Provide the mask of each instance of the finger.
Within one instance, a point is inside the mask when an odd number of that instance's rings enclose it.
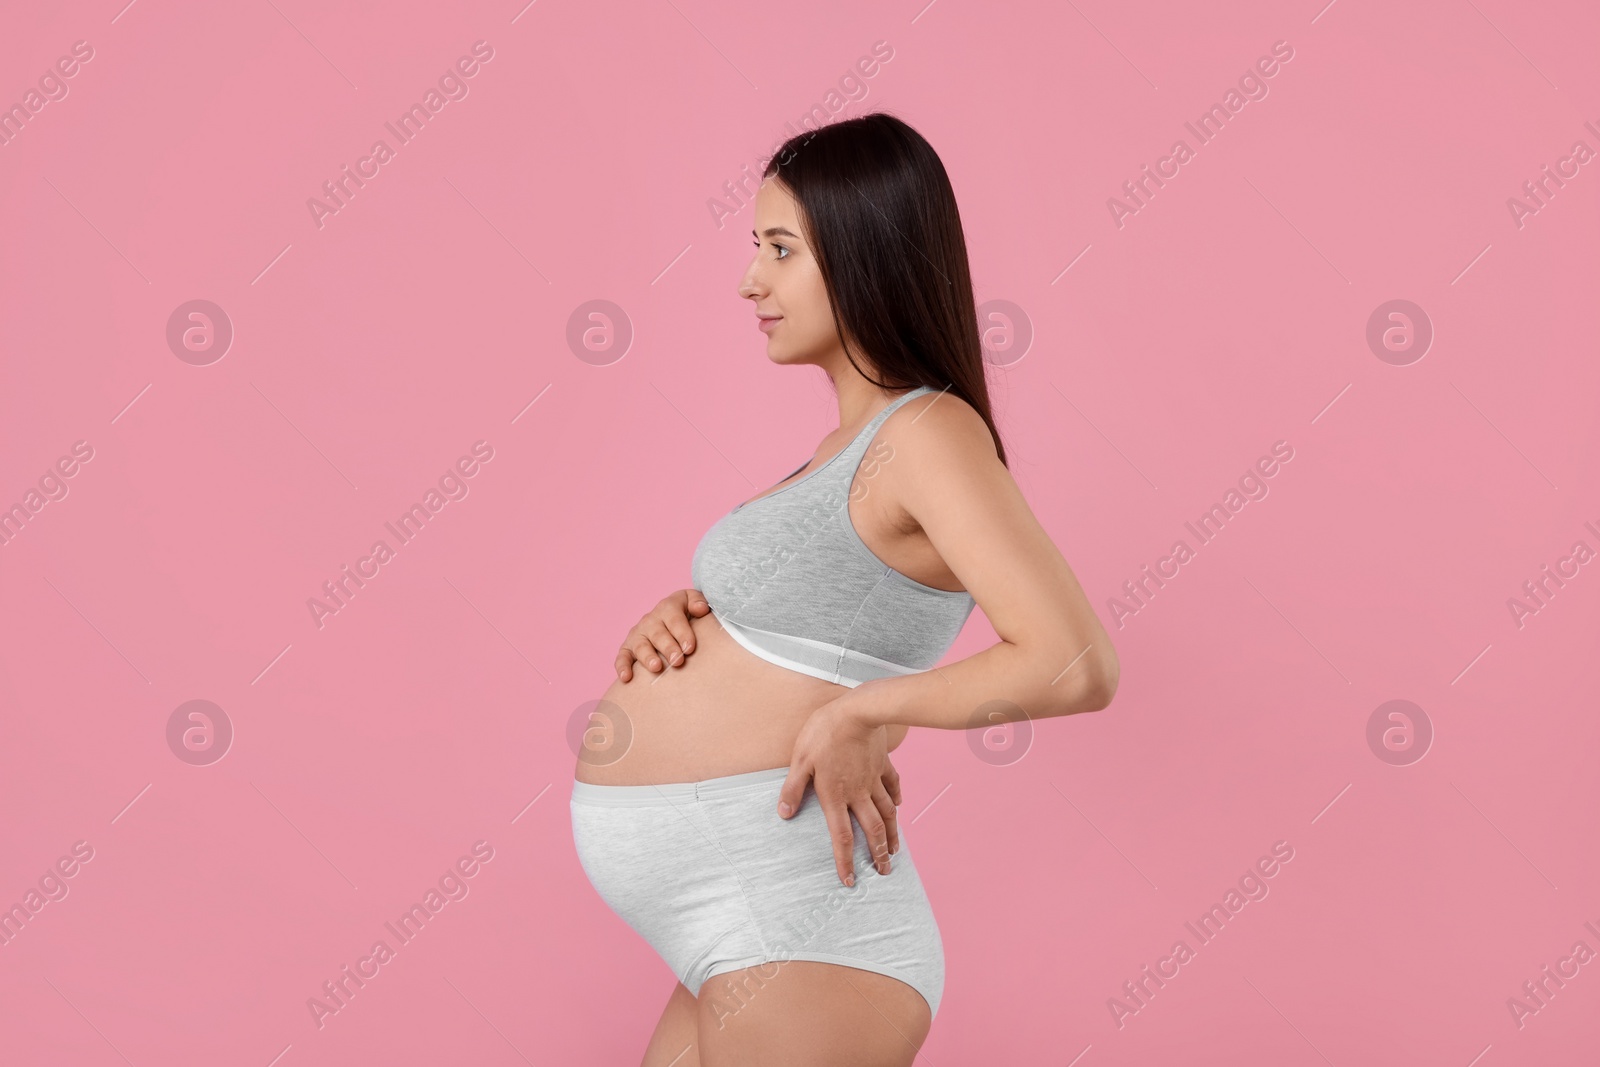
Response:
[[[843,798],[835,795],[825,797],[820,791],[816,797],[823,810],[829,830],[838,876],[844,885],[852,887],[855,883],[853,857],[854,831],[850,816],[850,808]]]
[[[791,764],[790,771],[779,792],[778,809],[781,817],[789,818],[800,809],[807,785],[811,779],[811,772],[809,766],[802,763]]]
[[[703,615],[711,610],[706,598],[699,590],[693,589],[685,590],[686,596],[685,605],[687,611],[697,617]]]
[[[899,841],[897,825],[897,813],[895,805],[880,783],[879,787],[874,791],[872,799],[885,825],[887,833],[886,837],[890,855],[896,854],[899,850]]]
[[[664,624],[684,656],[690,655],[694,648],[694,633],[686,615],[674,611],[666,616]]]
[[[900,779],[899,773],[886,758],[884,770],[882,777],[882,783],[887,791],[894,805],[899,806],[902,802]]]
[[[629,647],[638,662],[652,672],[660,672],[664,667],[652,644],[645,636],[640,635]]]
[[[888,874],[890,870],[889,853],[886,825],[870,795],[850,803],[850,808],[864,831],[874,864],[879,874]]]
[[[644,628],[649,641],[665,660],[675,666],[680,665],[684,660],[684,655],[677,640],[660,621],[652,619]]]
[[[633,654],[625,647],[618,651],[614,666],[621,680],[625,682],[630,681],[632,676],[631,668],[633,660]]]

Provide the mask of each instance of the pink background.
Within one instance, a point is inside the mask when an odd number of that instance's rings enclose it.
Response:
[[[899,752],[906,826],[943,931],[950,973],[922,1063],[1578,1065],[1600,1039],[1600,961],[1591,961],[1519,1029],[1506,1002],[1600,926],[1595,687],[1600,565],[1589,563],[1519,628],[1506,603],[1581,540],[1600,550],[1595,294],[1600,162],[1590,162],[1519,228],[1506,203],[1600,124],[1599,13],[1582,3],[1232,4],[733,4],[165,4],[11,5],[0,41],[0,103],[16,102],[79,39],[95,54],[1,152],[0,507],[15,504],[81,439],[94,456],[0,553],[1,905],[16,903],[80,840],[93,856],[0,952],[0,1062],[22,1064],[635,1064],[674,979],[592,891],[570,843],[568,718],[604,689],[621,635],[659,596],[687,584],[691,549],[716,516],[794,469],[837,415],[816,372],[772,367],[736,284],[752,252],[748,206],[718,226],[708,206],[882,40],[894,51],[841,116],[886,107],[922,131],[944,158],[963,212],[979,299],[1012,301],[1034,332],[1029,350],[998,349],[990,380],[1014,475],[1111,629],[1124,669],[1116,702],[1104,713],[1036,723],[1030,748],[988,763],[960,732],[916,731]],[[479,840],[494,850],[457,899],[319,1029],[306,1005]],[[494,450],[453,502],[320,629],[305,606],[480,439]],[[479,39],[495,50],[455,99],[319,229],[306,205]],[[1280,439],[1294,459],[1136,615],[1116,625],[1110,601]],[[1119,229],[1106,205],[1279,40],[1295,52],[1231,123]],[[191,366],[167,346],[168,317],[196,298],[220,305],[236,333],[223,359]],[[1367,346],[1368,317],[1395,298],[1419,304],[1436,334],[1423,359],[1393,366]],[[1425,759],[1393,766],[1368,747],[1368,719],[1395,698],[1419,705],[1435,732]],[[225,759],[191,766],[167,744],[174,709],[197,698],[220,706],[235,732]],[[1184,931],[1280,840],[1295,856],[1210,945]],[[618,304],[634,331],[628,350],[580,360],[566,339],[573,312],[597,298]],[[1196,957],[1120,1028],[1106,1003],[1183,937]],[[996,639],[979,610],[951,658]]]

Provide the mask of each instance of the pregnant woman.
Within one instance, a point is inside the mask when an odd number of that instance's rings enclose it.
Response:
[[[944,989],[944,955],[938,928],[895,810],[901,790],[888,756],[912,726],[959,730],[1102,709],[1111,702],[1120,672],[1114,649],[1070,568],[1011,479],[990,410],[964,236],[951,185],[936,152],[915,130],[892,116],[872,113],[790,139],[767,167],[753,207],[757,251],[742,280],[774,364],[821,368],[838,396],[839,424],[808,461],[772,488],[735,506],[706,532],[692,558],[692,588],[668,595],[630,631],[580,749],[570,804],[576,854],[595,889],[659,954],[678,978],[644,1056],[643,1067],[763,1065],[910,1065],[928,1033]],[[977,604],[1001,640],[979,653],[937,668]]]

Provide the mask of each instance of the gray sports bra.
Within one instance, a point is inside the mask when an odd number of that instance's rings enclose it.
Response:
[[[726,630],[742,645],[768,662],[852,688],[872,678],[918,673],[934,666],[950,648],[976,603],[968,592],[937,589],[915,581],[880,561],[860,538],[849,517],[849,491],[860,463],[881,424],[904,402],[934,390],[921,385],[891,402],[841,452],[796,482],[734,508],[708,530],[693,553],[691,577]]]

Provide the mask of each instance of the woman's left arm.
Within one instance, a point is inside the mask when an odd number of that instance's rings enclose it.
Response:
[[[1003,720],[984,716],[995,700],[1015,705],[1032,720],[1107,708],[1116,692],[1121,667],[1111,641],[1066,560],[1035,517],[1006,467],[999,460],[986,424],[967,404],[933,401],[915,418],[894,429],[893,481],[880,486],[921,527],[944,562],[970,592],[1000,639],[995,645],[949,665],[916,674],[872,680],[854,688],[814,712],[798,737],[791,772],[780,793],[779,803],[797,811],[808,779],[816,773],[818,798],[828,818],[841,879],[852,872],[849,811],[855,811],[870,839],[882,840],[870,797],[878,735],[890,724],[950,729],[986,727]]]
[[[891,473],[894,498],[926,534],[936,551],[974,598],[1000,639],[996,645],[951,664],[918,674],[881,679],[856,687],[838,701],[861,723],[874,726],[893,723],[947,729],[971,728],[978,708],[993,700],[1010,701],[1035,719],[1103,709],[1110,704],[1118,684],[1120,664],[1109,637],[1066,560],[1032,512],[1007,468],[998,460],[987,426],[967,404],[936,402],[895,432],[895,459],[877,477]]]

